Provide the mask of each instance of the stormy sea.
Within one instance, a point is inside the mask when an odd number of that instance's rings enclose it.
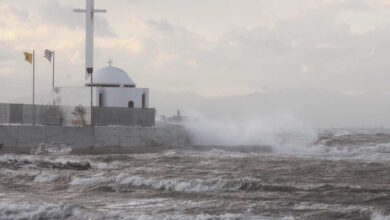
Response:
[[[390,130],[372,130],[336,129],[334,130],[320,130],[310,135],[310,140],[299,134],[281,133],[273,137],[273,143],[256,144],[248,143],[241,145],[237,142],[216,144],[206,138],[193,145],[185,146],[166,146],[152,153],[148,147],[141,151],[125,154],[100,154],[90,155],[72,154],[59,156],[18,154],[0,154],[0,219],[203,219],[362,219],[390,219]]]

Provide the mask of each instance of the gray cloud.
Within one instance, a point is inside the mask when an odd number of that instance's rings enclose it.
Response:
[[[26,22],[30,21],[29,14],[30,13],[26,10],[18,9],[14,7],[8,7],[9,16],[10,15],[15,16],[18,20],[22,22]]]
[[[70,5],[64,5],[60,3],[56,0],[51,0],[46,4],[41,7],[40,12],[44,21],[52,24],[65,26],[70,29],[78,28],[79,29],[85,27],[85,13],[77,13],[73,12],[74,7]],[[95,29],[97,36],[104,37],[115,37],[117,36],[115,32],[106,19],[104,18],[104,14],[100,15],[95,15]]]
[[[21,57],[23,56],[23,54],[19,52],[19,55],[12,45],[0,41],[0,61],[12,61],[16,59],[18,55]]]
[[[170,34],[169,38],[157,39],[150,38],[143,40],[146,48],[142,57],[137,58],[136,65],[131,67],[145,74],[145,66],[150,65],[161,51],[171,54],[176,54],[176,59],[160,69],[159,75],[153,77],[163,80],[172,79],[172,83],[165,84],[170,88],[190,88],[195,91],[203,87],[234,86],[238,85],[251,88],[260,88],[264,86],[274,89],[294,87],[313,87],[340,90],[356,90],[380,92],[388,91],[388,87],[386,82],[390,81],[390,67],[387,60],[390,55],[390,46],[385,39],[390,39],[389,27],[379,28],[361,35],[351,34],[349,25],[337,21],[336,17],[344,11],[340,9],[346,7],[361,10],[372,10],[362,1],[344,1],[323,7],[289,19],[279,20],[272,29],[260,26],[250,29],[236,29],[223,36],[211,49],[202,47],[208,42],[204,38],[182,27],[176,26],[166,20],[158,21],[147,21],[148,25],[155,29],[157,33],[161,32]],[[187,59],[196,59],[198,68],[187,65]]]
[[[371,8],[367,3],[367,1],[363,0],[345,0],[343,1],[339,1],[333,2],[329,4],[332,9],[336,11],[345,10],[355,10],[353,11],[360,10],[362,11],[371,10]]]
[[[168,21],[164,19],[165,20],[158,21],[152,20],[148,20],[146,23],[152,28],[158,31],[159,32],[165,33],[171,35],[175,32],[174,28]]]

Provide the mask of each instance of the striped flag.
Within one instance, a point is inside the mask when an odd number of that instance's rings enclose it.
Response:
[[[46,49],[44,53],[44,57],[50,62],[52,61],[53,53],[53,51]]]

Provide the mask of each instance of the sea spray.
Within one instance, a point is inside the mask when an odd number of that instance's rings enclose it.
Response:
[[[317,132],[310,124],[296,118],[290,114],[274,115],[265,118],[239,119],[213,119],[194,114],[196,116],[190,116],[183,124],[190,134],[192,141],[195,145],[210,146],[272,146],[275,151],[280,153],[299,152],[306,152],[306,147],[317,141]]]

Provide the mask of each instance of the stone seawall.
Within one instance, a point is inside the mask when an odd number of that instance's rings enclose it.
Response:
[[[73,127],[49,126],[8,126],[4,125],[0,127],[0,152],[5,153],[28,153],[30,148],[41,143],[51,144],[52,143],[58,143],[71,145],[74,153],[82,152],[83,153],[120,153],[142,151],[146,147],[156,149],[163,147],[184,145],[189,144],[189,138],[187,133],[183,127],[176,125],[167,125],[147,128],[141,127]]]

